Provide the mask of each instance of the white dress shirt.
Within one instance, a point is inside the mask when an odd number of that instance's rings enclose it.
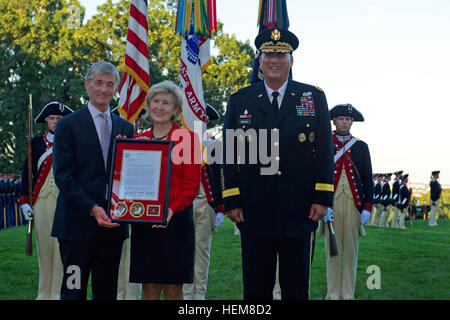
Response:
[[[280,110],[282,102],[287,86],[288,80],[286,80],[286,81],[278,90],[274,90],[267,86],[266,82],[264,80],[264,83],[268,97],[271,103],[272,103],[273,99],[272,92],[277,91],[279,92],[279,94],[277,98],[278,102],[278,107]]]
[[[102,116],[99,115],[103,112],[100,111],[89,102],[88,103],[88,109],[90,112],[96,128],[97,134],[99,141],[101,141],[101,128],[103,120]],[[112,121],[111,117],[110,108],[108,107],[107,111],[103,113],[107,116],[106,117],[111,129],[112,127]]]

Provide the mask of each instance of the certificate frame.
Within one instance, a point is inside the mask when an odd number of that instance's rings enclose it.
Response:
[[[108,187],[108,196],[107,213],[112,222],[135,223],[147,223],[163,225],[167,225],[167,219],[169,200],[172,163],[171,158],[173,146],[173,142],[166,140],[132,139],[115,139],[113,146],[110,176]],[[149,188],[141,187],[148,184]]]

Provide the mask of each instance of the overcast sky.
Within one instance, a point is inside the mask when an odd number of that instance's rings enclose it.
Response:
[[[409,174],[409,181],[413,183],[428,183],[431,171],[441,170],[440,180],[443,185],[450,185],[450,123],[448,118],[450,111],[450,0],[431,0],[426,2],[422,0],[286,0],[290,22],[290,30],[298,36],[301,44],[294,54],[293,78],[298,81],[318,86],[325,91],[329,108],[342,103],[351,103],[362,113],[367,121],[354,123],[351,133],[369,144],[374,172],[389,172],[401,170]],[[225,33],[234,33],[239,40],[250,40],[251,45],[258,32],[257,21],[258,0],[217,0],[217,17],[224,25]],[[96,7],[106,0],[81,0],[81,4],[87,9],[87,19],[97,12]]]

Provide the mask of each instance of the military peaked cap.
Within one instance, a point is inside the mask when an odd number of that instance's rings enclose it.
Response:
[[[279,29],[268,29],[260,33],[259,33],[255,40],[255,46],[260,53],[291,53],[296,50],[299,44],[299,41],[295,34],[287,30]]]

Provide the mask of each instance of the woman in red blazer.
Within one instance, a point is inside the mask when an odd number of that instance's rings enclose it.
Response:
[[[182,299],[182,283],[192,283],[193,279],[194,250],[195,246],[192,203],[198,193],[201,176],[201,151],[198,136],[186,129],[181,128],[177,123],[182,110],[183,101],[181,91],[177,85],[171,81],[164,81],[151,87],[146,98],[146,120],[152,124],[151,129],[134,137],[139,139],[172,140],[174,144],[172,159],[172,167],[167,226],[140,224],[132,225],[131,234],[131,249],[130,282],[143,283],[143,299],[159,299],[163,291],[165,299]]]

